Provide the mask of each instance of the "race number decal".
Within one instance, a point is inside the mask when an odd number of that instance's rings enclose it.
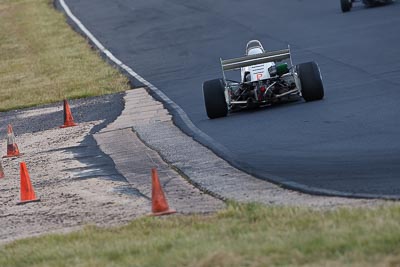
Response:
[[[263,74],[262,73],[258,73],[257,75],[256,73],[256,79],[259,80],[262,78]]]

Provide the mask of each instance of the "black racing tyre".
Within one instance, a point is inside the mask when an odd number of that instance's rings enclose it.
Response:
[[[227,116],[228,110],[227,104],[226,102],[224,90],[225,90],[224,81],[221,79],[215,79],[213,80],[205,81],[203,84],[203,91],[206,111],[209,118],[212,119]]]
[[[352,6],[352,0],[340,0],[341,4],[341,8],[342,12],[346,12],[350,11],[350,10]]]
[[[308,62],[297,65],[297,70],[301,85],[301,90],[302,96],[306,102],[310,101],[321,100],[324,96],[324,90],[320,72],[318,65],[314,62]]]

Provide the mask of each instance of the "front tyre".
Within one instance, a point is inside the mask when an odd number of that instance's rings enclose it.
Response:
[[[205,81],[203,84],[203,90],[205,105],[207,116],[211,119],[227,116],[228,110],[224,92],[225,90],[224,81],[221,79],[215,79],[213,80]]]
[[[314,62],[309,62],[307,63],[302,63],[297,66],[297,70],[301,85],[301,92],[303,97],[306,102],[310,101],[321,100],[324,96],[324,90],[320,72],[318,65]]]
[[[352,0],[340,0],[341,4],[341,8],[342,12],[346,12],[350,11],[350,10],[352,6]]]

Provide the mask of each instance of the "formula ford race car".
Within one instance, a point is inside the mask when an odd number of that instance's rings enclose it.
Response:
[[[353,3],[356,2],[361,2],[368,7],[374,6],[382,4],[387,4],[393,2],[393,0],[340,0],[342,13],[343,12],[347,12],[350,11],[353,6]]]
[[[291,57],[290,48],[281,50],[266,52],[261,43],[257,40],[252,40],[247,43],[246,50],[246,55],[243,57],[225,60],[221,60],[223,78],[206,81],[203,84],[203,91],[206,110],[207,114],[210,119],[227,116],[228,112],[243,109],[270,105],[294,98],[303,97],[305,101],[321,100],[324,95],[323,83],[318,65],[314,62],[309,62],[300,64],[293,66]],[[241,69],[241,81],[226,80],[225,71]]]

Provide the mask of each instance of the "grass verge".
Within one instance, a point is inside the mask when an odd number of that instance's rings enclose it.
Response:
[[[53,8],[51,0],[0,0],[0,111],[4,111],[17,108],[33,106],[58,101],[64,98],[78,98],[112,93],[129,89],[128,80],[116,70],[103,61],[95,51],[91,49],[86,40],[77,34],[66,24],[64,16]]]
[[[255,204],[240,204],[230,203],[227,209],[210,216],[179,216],[159,218],[144,218],[136,220],[124,227],[105,229],[89,226],[81,231],[64,235],[52,235],[22,240],[0,247],[0,266],[185,266],[341,266],[400,266],[400,205],[389,205],[372,209],[351,208],[326,211],[317,211],[303,208],[267,207]]]

